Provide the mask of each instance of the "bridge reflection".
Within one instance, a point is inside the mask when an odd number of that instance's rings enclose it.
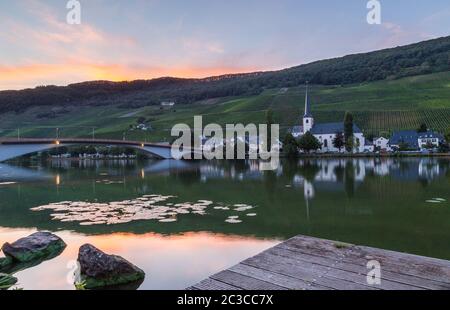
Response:
[[[25,155],[57,148],[62,146],[85,145],[97,145],[120,146],[130,147],[163,159],[181,158],[183,152],[179,150],[179,154],[173,154],[170,144],[164,144],[148,143],[140,141],[115,140],[101,139],[68,138],[63,139],[41,138],[34,139],[26,138],[22,139],[16,138],[2,138],[0,141],[0,162],[6,161],[12,159]]]

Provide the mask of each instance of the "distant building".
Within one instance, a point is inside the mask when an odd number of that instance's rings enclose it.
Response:
[[[375,151],[375,147],[373,142],[366,140],[366,143],[364,147],[364,152],[373,152]]]
[[[338,152],[341,151],[333,146],[333,141],[339,133],[344,134],[344,122],[328,123],[316,123],[310,109],[310,105],[308,95],[308,89],[307,87],[305,98],[305,109],[302,121],[302,126],[296,126],[292,128],[291,133],[297,139],[308,132],[312,133],[319,141],[322,145],[320,152]],[[353,129],[355,144],[356,145],[355,150],[358,152],[364,152],[366,143],[365,138],[360,128],[354,124]],[[340,150],[343,152],[344,148]]]
[[[390,149],[389,144],[389,139],[388,139],[384,137],[380,137],[375,139],[374,140],[374,146],[380,150],[383,151],[388,151]]]
[[[434,132],[430,130],[426,132],[420,133],[414,130],[406,130],[402,131],[398,131],[394,133],[390,141],[390,147],[400,148],[402,144],[407,146],[408,149],[413,150],[422,150],[426,149],[429,144],[435,147],[438,147],[440,143],[444,142],[444,138],[441,134]]]
[[[444,136],[438,133],[431,131],[426,131],[428,132],[419,133],[418,136],[418,142],[420,149],[424,149],[428,146],[426,145],[431,145],[435,147],[439,147],[440,143],[444,143],[445,141]]]
[[[394,132],[390,140],[390,146],[394,148],[400,148],[401,145],[405,145],[408,149],[415,150],[419,150],[418,135],[417,131],[413,130],[404,130],[402,131],[398,131]]]
[[[145,131],[149,130],[149,129],[146,124],[138,124],[136,127],[137,130],[141,130]]]

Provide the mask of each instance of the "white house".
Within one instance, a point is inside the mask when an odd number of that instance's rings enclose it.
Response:
[[[416,151],[419,150],[424,150],[428,148],[428,145],[432,145],[434,147],[439,147],[439,145],[445,141],[443,135],[437,133],[430,130],[426,132],[419,133],[414,130],[405,130],[403,131],[398,131],[394,132],[391,138],[390,142],[390,146],[394,148],[398,148],[402,145],[406,146],[410,150]]]
[[[328,123],[316,123],[310,109],[310,105],[308,97],[308,88],[306,88],[305,105],[305,112],[303,116],[302,126],[295,126],[292,130],[292,134],[296,139],[310,131],[319,141],[323,145],[319,151],[323,153],[330,152],[339,152],[340,149],[333,147],[333,142],[337,135],[344,133],[344,122]],[[356,152],[364,152],[366,143],[365,137],[359,127],[354,124],[353,128],[355,149]],[[340,151],[345,152],[344,147]]]
[[[379,138],[374,139],[374,146],[378,148],[379,150],[386,151],[390,149],[389,144],[389,139],[383,137],[379,137]]]
[[[364,147],[364,152],[374,152],[375,150],[375,148],[374,143],[370,142],[371,141],[366,140],[366,143]]]
[[[420,149],[422,150],[427,149],[428,145],[432,145],[434,147],[439,147],[440,143],[444,143],[444,138],[442,135],[429,130],[429,131],[421,133],[418,134],[418,144]]]

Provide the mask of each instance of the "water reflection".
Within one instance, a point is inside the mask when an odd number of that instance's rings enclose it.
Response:
[[[219,271],[227,268],[276,244],[278,240],[255,240],[251,238],[245,238],[206,233],[190,233],[182,235],[164,236],[151,233],[141,235],[125,234],[127,233],[92,236],[88,236],[65,231],[57,233],[68,245],[62,254],[52,260],[42,262],[39,266],[21,271],[14,275],[20,280],[16,286],[28,290],[68,289],[73,291],[73,260],[77,257],[79,247],[87,242],[95,245],[107,253],[112,253],[124,257],[143,269],[146,273],[145,281],[139,289],[183,289]],[[33,230],[15,229],[0,229],[1,240],[15,240],[26,235],[32,234]]]
[[[0,164],[0,241],[14,241],[2,228],[23,233],[22,237],[35,229],[53,231],[75,242],[69,255],[76,258],[75,245],[84,241],[92,241],[107,252],[116,254],[113,239],[123,247],[118,253],[136,263],[151,261],[143,264],[149,276],[142,288],[170,287],[168,281],[158,278],[159,284],[153,282],[154,265],[168,270],[170,263],[182,265],[171,266],[177,270],[191,270],[193,275],[181,274],[181,282],[189,285],[218,270],[211,270],[219,266],[228,267],[240,260],[257,253],[248,253],[244,248],[258,249],[284,239],[300,234],[441,258],[450,259],[450,220],[449,188],[450,182],[450,163],[449,159],[427,158],[345,159],[347,158],[286,161],[275,171],[261,171],[259,161],[202,161],[198,162],[166,161],[137,162],[124,160],[116,161],[78,161],[60,160],[41,163]],[[224,239],[233,241],[226,250],[210,257],[207,247],[194,257],[189,246],[185,247],[183,242],[195,244],[207,238],[206,246],[221,245]],[[155,212],[153,207],[138,199],[151,197],[175,197],[155,205],[164,208],[162,213]],[[190,259],[172,258],[169,252],[159,253],[159,246],[176,239],[169,251],[176,255]],[[201,210],[183,209],[183,205],[193,206],[202,201],[212,202]],[[36,272],[33,267],[33,276],[26,274],[23,281],[35,281]],[[142,247],[140,251],[127,249],[126,244],[135,244]],[[199,269],[202,264],[212,264],[206,273]],[[220,260],[220,264],[205,262],[206,258]],[[106,240],[111,243],[105,248],[101,247]],[[63,266],[59,272],[65,271],[65,262],[60,262]],[[129,207],[120,203],[130,201]],[[44,261],[37,269],[49,263]],[[160,260],[168,261],[163,267]],[[234,243],[236,239],[246,242]],[[191,262],[191,258],[201,262]]]

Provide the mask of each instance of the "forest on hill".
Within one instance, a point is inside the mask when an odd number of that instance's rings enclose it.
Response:
[[[236,96],[248,96],[261,94],[264,90],[279,87],[293,87],[303,84],[307,81],[313,84],[322,85],[345,85],[363,83],[382,80],[391,80],[405,77],[446,71],[450,71],[450,36],[404,46],[366,53],[319,61],[278,71],[228,75],[201,79],[161,78],[150,80],[140,80],[125,82],[96,81],[73,84],[66,86],[41,86],[36,88],[17,91],[0,91],[0,113],[13,111],[20,113],[31,107],[40,106],[77,106],[81,105],[96,106],[119,104],[126,108],[131,108],[154,105],[159,105],[161,101],[173,101],[179,104],[188,104],[203,100],[214,98]]]

